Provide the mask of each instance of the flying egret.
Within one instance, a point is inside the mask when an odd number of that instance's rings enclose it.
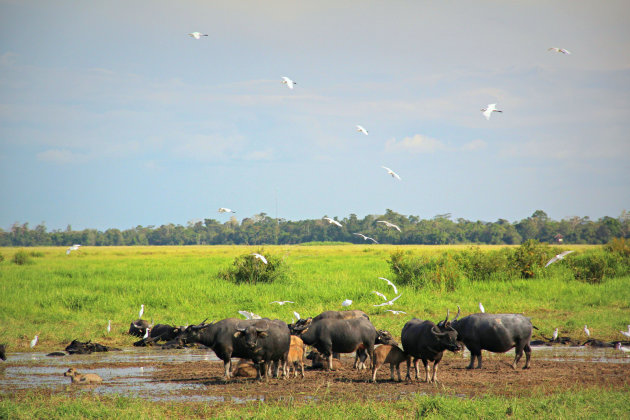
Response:
[[[347,299],[343,301],[342,304],[343,307],[347,307],[351,305],[353,302],[352,300],[348,299]]]
[[[222,207],[218,209],[218,212],[221,213],[236,213],[236,212],[228,208],[224,208]]]
[[[389,306],[393,305],[394,302],[402,296],[402,294],[401,294],[396,297],[392,299],[391,300],[380,304],[374,305],[373,306],[375,307],[386,306],[390,305]]]
[[[381,279],[387,282],[393,289],[395,294],[398,294],[398,291],[396,285],[388,279],[383,277],[379,277],[379,279]]]
[[[247,319],[260,319],[262,318],[258,315],[252,312],[246,311],[238,311],[238,313],[245,317]]]
[[[283,305],[287,303],[296,303],[292,301],[288,301],[288,300],[286,301],[274,301],[270,303],[272,304],[276,303],[282,306]]]
[[[324,217],[324,219],[328,221],[331,224],[333,224],[337,226],[342,227],[342,224],[335,220],[329,217]]]
[[[31,340],[30,345],[31,348],[33,348],[37,345],[38,341],[38,335],[34,335],[36,336]]]
[[[554,47],[550,47],[549,49],[548,47],[548,51],[552,51],[557,53],[561,53],[566,55],[570,55],[571,53],[571,52],[563,48]]]
[[[198,32],[191,32],[193,33],[189,33],[188,35],[198,40],[201,39],[202,36],[207,36],[209,35]]]
[[[555,342],[558,338],[558,328],[555,328],[554,333],[553,331],[552,341],[554,341]]]
[[[294,317],[295,315],[296,321],[299,321],[301,319],[300,314],[295,311],[293,313]]]
[[[564,259],[565,256],[573,252],[575,252],[571,250],[567,251],[565,251],[555,256],[546,263],[545,267],[546,267],[552,264],[557,261]]]
[[[368,135],[368,131],[363,127],[360,125],[356,125],[357,129],[357,131],[358,131],[366,135]]]
[[[589,336],[590,338],[590,331],[587,326],[588,325],[585,325],[583,331],[584,329],[584,331],[588,338]]]
[[[485,309],[481,302],[479,302],[479,308],[481,312],[481,313],[485,313]]]
[[[373,291],[371,292],[382,298],[386,301],[387,299],[385,295],[380,292],[376,291]]]
[[[144,312],[144,304],[141,304],[141,307],[139,313],[139,319],[141,319]]]
[[[395,315],[404,314],[405,314],[407,313],[403,311],[391,310],[385,310],[391,312]]]
[[[352,234],[360,237],[364,240],[370,240],[374,243],[378,244],[378,242],[376,240],[361,233],[354,233]]]
[[[396,225],[390,222],[386,221],[377,221],[377,223],[383,223],[388,227],[394,228],[400,232],[401,232],[401,229]]]
[[[382,166],[387,172],[390,175],[394,178],[401,180],[401,177],[399,175],[389,168],[384,166]]]
[[[630,338],[630,325],[628,325],[628,331],[621,331],[619,332],[625,336]]]
[[[79,244],[74,244],[66,250],[66,254],[68,255],[73,251],[80,250],[78,249],[82,246]]]
[[[487,120],[489,120],[492,113],[493,112],[498,112],[502,113],[502,111],[497,109],[496,108],[496,103],[494,104],[488,104],[486,108],[482,108],[481,110],[483,113]]]
[[[111,331],[111,320],[108,320],[107,331],[108,335]]]
[[[266,258],[263,255],[256,253],[249,254],[253,256],[254,256],[255,259],[257,259],[261,260],[264,264],[268,264],[268,262]]]
[[[298,84],[289,78],[284,76],[281,78],[283,79],[281,83],[286,84],[289,89],[293,89],[295,84]]]

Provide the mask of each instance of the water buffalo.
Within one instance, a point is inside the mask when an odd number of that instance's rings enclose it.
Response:
[[[6,346],[5,344],[1,344],[0,347],[0,359],[4,361],[6,360]]]
[[[471,354],[471,360],[468,369],[473,369],[475,358],[477,358],[477,369],[482,368],[482,350],[498,353],[503,353],[515,347],[515,358],[511,366],[515,369],[524,351],[526,356],[526,362],[523,369],[529,369],[531,350],[530,344],[533,326],[530,319],[521,314],[500,314],[478,313],[470,315],[458,320],[460,312],[458,307],[458,314],[450,324],[458,332],[458,340],[465,344]]]
[[[102,382],[102,378],[96,374],[90,374],[92,373],[85,374],[81,374],[74,369],[75,368],[71,368],[63,374],[71,378],[71,383],[76,384],[89,384],[100,383]]]
[[[167,342],[175,339],[183,332],[186,327],[182,326],[178,327],[170,325],[164,324],[157,324],[152,328],[150,330],[149,337],[155,342],[162,340]]]
[[[401,339],[404,350],[409,355],[414,357],[414,365],[417,381],[419,374],[418,364],[421,359],[425,369],[425,382],[432,382],[437,382],[437,373],[438,365],[442,358],[445,350],[453,351],[454,352],[459,350],[459,346],[457,342],[458,335],[456,330],[452,328],[448,322],[448,311],[447,317],[439,326],[430,321],[413,318],[404,325],[401,334]],[[433,362],[433,369],[430,381],[429,380],[429,362]],[[407,370],[407,379],[411,379],[410,372],[410,366],[408,363]]]
[[[379,345],[374,350],[374,362],[372,366],[372,381],[376,383],[376,371],[384,364],[390,364],[391,381],[394,381],[394,368],[396,369],[398,377],[398,381],[401,381],[400,367],[400,363],[406,360],[408,368],[410,364],[410,356],[398,347],[393,345]]]
[[[70,354],[90,354],[94,352],[106,352],[110,350],[110,348],[106,346],[102,345],[98,343],[92,343],[90,339],[86,342],[81,342],[75,339],[64,349]]]
[[[305,358],[312,361],[311,369],[321,369],[328,370],[329,366],[328,365],[328,358],[324,358],[317,350],[311,350]],[[339,370],[343,369],[343,367],[340,360],[336,358],[333,358],[333,370]]]
[[[291,367],[294,371],[294,376],[297,377],[298,373],[297,368],[300,367],[301,371],[301,377],[304,378],[304,359],[305,347],[303,341],[298,337],[294,335],[291,335],[290,340],[290,349],[287,358],[287,366],[285,370],[285,377],[290,375]]]
[[[212,349],[215,353],[224,362],[225,376],[228,380],[231,376],[231,357],[237,357],[252,360],[258,367],[258,380],[267,375],[268,364],[273,361],[277,361],[279,366],[285,362],[290,344],[290,336],[288,326],[283,321],[266,319],[258,320],[242,320],[234,318],[228,318],[215,323],[194,325],[185,328],[184,336],[187,342],[195,342],[200,343]]]
[[[328,366],[332,371],[333,365],[332,366],[333,353],[350,353],[364,349],[373,361],[373,355],[374,345],[380,342],[378,333],[376,329],[368,319],[361,317],[362,318],[342,319],[325,318],[308,324],[301,332],[300,336],[305,344],[312,346],[320,352],[324,357],[328,357]]]
[[[145,334],[147,328],[149,328],[149,322],[145,320],[139,319],[136,320],[131,322],[130,327],[128,331],[128,334],[138,337],[143,337]]]

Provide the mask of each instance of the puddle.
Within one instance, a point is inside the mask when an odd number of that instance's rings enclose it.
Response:
[[[534,346],[532,349],[532,360],[542,360],[560,362],[582,362],[605,363],[619,363],[626,364],[630,363],[630,354],[613,348],[607,348],[587,347],[583,346],[579,347],[551,346]]]

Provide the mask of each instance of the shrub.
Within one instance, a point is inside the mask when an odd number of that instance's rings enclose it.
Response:
[[[438,256],[426,257],[428,256],[415,257],[408,251],[397,250],[391,253],[388,262],[398,284],[405,285],[411,285],[420,288],[429,287],[452,291],[455,289],[462,277],[462,273],[457,262],[450,253],[445,253]]]
[[[510,259],[510,266],[515,270],[524,278],[533,278],[538,268],[543,267],[546,262],[551,258],[553,251],[548,245],[540,243],[536,240],[530,239],[523,243],[515,250]]]
[[[18,250],[14,255],[12,259],[12,262],[18,265],[22,265],[31,264],[32,262],[31,255],[27,252],[24,250]]]
[[[513,270],[510,265],[510,258],[513,252],[507,248],[496,251],[482,252],[478,246],[467,251],[463,251],[455,255],[455,259],[467,278],[473,281],[484,281],[492,279],[498,279],[505,280],[513,274]]]
[[[238,284],[245,283],[249,284],[264,283],[270,283],[280,278],[286,276],[288,270],[286,264],[283,259],[275,256],[264,255],[261,250],[256,252],[264,256],[267,260],[267,264],[256,258],[250,254],[244,254],[235,258],[231,267],[223,271],[219,272],[218,277],[225,280]]]
[[[591,252],[591,253],[576,255],[568,261],[571,269],[576,280],[585,281],[592,284],[597,283],[601,283],[605,277],[614,276],[616,271],[614,268],[615,263],[614,258],[609,254]]]
[[[0,254],[0,263],[4,261],[5,257],[4,259],[4,255]]]

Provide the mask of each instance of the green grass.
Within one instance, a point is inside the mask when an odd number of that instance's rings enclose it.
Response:
[[[398,401],[340,401],[330,400],[306,402],[286,401],[240,404],[222,404],[191,402],[147,402],[143,399],[117,396],[100,396],[93,394],[62,394],[44,395],[34,392],[18,395],[0,396],[0,418],[21,419],[46,418],[51,419],[122,418],[146,419],[161,418],[233,418],[346,419],[374,419],[411,418],[446,419],[503,419],[507,417],[522,419],[548,419],[627,418],[630,401],[630,390],[579,389],[548,395],[535,395],[515,397],[489,396],[474,398],[462,398],[447,395],[425,396],[418,395]]]
[[[6,257],[0,264],[0,321],[4,327],[0,332],[0,343],[7,343],[10,351],[29,351],[28,343],[36,333],[40,336],[39,351],[58,350],[74,339],[97,341],[107,345],[128,346],[136,339],[125,335],[131,321],[137,318],[140,304],[145,304],[145,319],[163,323],[183,324],[239,316],[237,310],[249,310],[268,317],[290,320],[294,310],[305,316],[313,316],[325,310],[340,309],[343,299],[352,299],[355,303],[349,308],[367,311],[377,328],[384,328],[399,336],[403,325],[411,317],[435,320],[443,318],[448,307],[453,314],[459,304],[464,315],[478,311],[478,302],[482,301],[488,312],[524,312],[542,332],[548,335],[558,326],[562,334],[582,338],[582,328],[586,323],[595,338],[611,340],[624,338],[618,333],[630,323],[630,277],[606,279],[603,283],[594,285],[573,280],[570,271],[561,263],[555,264],[545,278],[473,282],[463,279],[454,291],[400,287],[402,296],[392,308],[406,311],[408,315],[395,316],[371,305],[382,302],[370,291],[378,290],[393,298],[393,290],[379,276],[394,279],[387,263],[390,253],[398,249],[410,250],[415,254],[433,255],[451,250],[466,250],[468,246],[423,246],[323,245],[318,246],[266,246],[263,252],[285,259],[290,271],[287,277],[272,284],[238,285],[217,279],[217,273],[230,266],[236,256],[257,251],[260,247],[234,246],[148,247],[85,247],[67,257],[64,248],[45,247],[32,249],[31,265],[18,265],[11,262],[18,248],[1,248],[0,253]],[[297,304],[269,305],[273,300],[292,300]],[[587,246],[570,246],[579,252],[595,248]],[[112,319],[112,333],[106,334],[107,319]],[[498,249],[488,245],[481,250]]]

